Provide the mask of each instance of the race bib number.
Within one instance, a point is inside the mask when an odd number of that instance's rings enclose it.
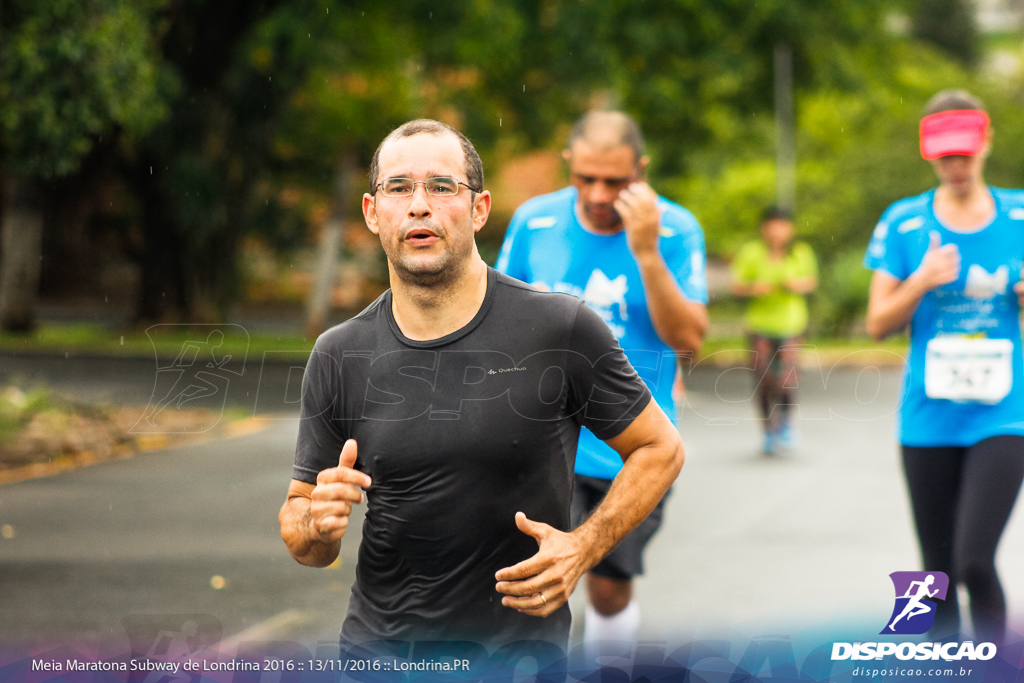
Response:
[[[1013,342],[1006,339],[980,339],[953,337],[938,337],[928,342],[926,350],[925,375],[925,391],[928,398],[994,404],[1003,399],[1010,391],[1012,384],[1012,370]]]

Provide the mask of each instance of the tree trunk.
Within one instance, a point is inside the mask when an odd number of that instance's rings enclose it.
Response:
[[[35,328],[35,309],[40,275],[43,217],[40,188],[34,183],[7,177],[4,187],[3,215],[0,227],[0,328],[7,332],[26,333]]]
[[[354,153],[346,153],[339,164],[336,172],[331,214],[321,230],[314,284],[307,306],[307,317],[305,329],[305,335],[310,338],[316,337],[326,329],[326,319],[330,307],[332,290],[337,277],[338,260],[343,244],[344,222],[351,183],[351,176],[356,164],[356,159]]]
[[[82,161],[79,170],[70,175],[47,182],[44,188],[46,193],[43,199],[43,233],[41,269],[39,291],[41,297],[54,296],[62,298],[116,294],[106,291],[101,285],[102,263],[111,250],[94,230],[95,218],[113,213],[113,202],[104,206],[104,199],[121,199],[112,192],[112,169],[117,151],[117,136],[110,136],[96,143]]]
[[[141,325],[156,322],[180,322],[186,319],[185,285],[182,280],[181,260],[184,252],[184,240],[177,225],[172,218],[172,207],[163,194],[159,177],[153,171],[164,168],[158,156],[146,155],[135,165],[134,170],[125,177],[133,187],[142,207],[142,246],[134,256],[140,267],[141,274],[135,316],[135,321]]]

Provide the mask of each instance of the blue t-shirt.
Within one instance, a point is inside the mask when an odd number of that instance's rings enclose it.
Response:
[[[910,351],[905,369],[897,434],[901,444],[909,446],[968,446],[997,435],[1024,435],[1024,374],[1018,300],[1012,286],[1019,281],[1024,260],[1024,191],[990,188],[996,207],[996,216],[985,228],[969,234],[950,230],[937,219],[933,210],[935,190],[897,202],[887,209],[874,231],[863,265],[905,281],[919,266],[929,246],[931,233],[938,233],[942,244],[956,244],[962,257],[959,279],[925,294],[911,320]],[[930,398],[925,393],[926,344],[933,338],[946,335],[1011,340],[1012,385],[1008,394],[995,404]]]
[[[526,201],[516,212],[509,226],[496,266],[498,270],[541,289],[571,294],[585,300],[610,327],[630,361],[650,389],[654,398],[672,420],[676,420],[672,392],[678,355],[657,336],[650,318],[639,269],[628,248],[625,231],[609,235],[596,234],[583,228],[577,213],[577,191],[573,186],[562,190]],[[664,260],[686,298],[701,303],[707,302],[704,241],[702,230],[693,215],[682,207],[659,197],[658,206],[661,213],[659,248]],[[584,428],[580,435],[575,468],[577,474],[612,480],[623,466],[620,455]]]

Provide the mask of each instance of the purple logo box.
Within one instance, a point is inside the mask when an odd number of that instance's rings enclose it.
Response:
[[[949,578],[945,573],[936,571],[900,571],[889,574],[893,584],[895,595],[893,612],[880,634],[895,634],[914,635],[926,633],[933,625],[937,607],[937,600],[945,600],[949,586]]]

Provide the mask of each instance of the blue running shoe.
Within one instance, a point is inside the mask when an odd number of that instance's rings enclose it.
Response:
[[[780,435],[770,432],[765,432],[763,454],[767,456],[775,455],[779,449],[780,445]]]
[[[792,448],[798,445],[799,441],[799,436],[797,432],[787,420],[783,424],[777,437],[778,445],[784,448]]]

